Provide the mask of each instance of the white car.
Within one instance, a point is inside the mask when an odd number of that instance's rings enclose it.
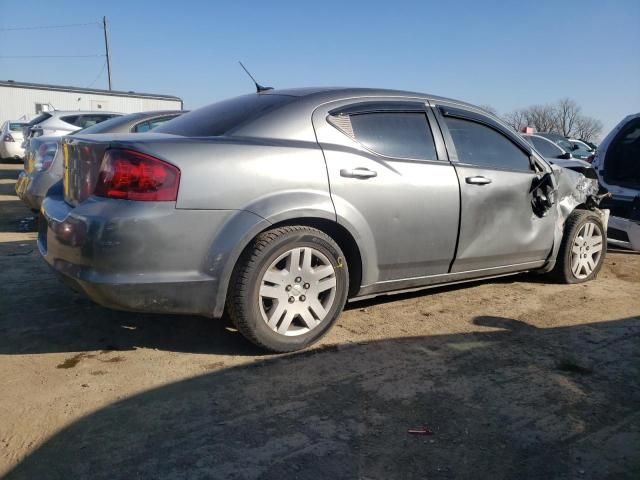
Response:
[[[23,137],[23,129],[27,124],[26,122],[7,120],[9,121],[4,122],[0,131],[0,159],[10,158],[15,159],[22,159],[24,156],[24,148],[22,147]]]
[[[610,243],[634,249],[640,251],[640,113],[636,113],[625,118],[610,132],[600,145],[596,153],[592,164],[598,173],[600,184],[611,193],[612,197],[601,205],[611,210],[608,233]]]
[[[113,112],[79,111],[64,111],[52,110],[54,111],[43,112],[37,117],[30,121],[23,130],[25,148],[30,138],[42,136],[50,136],[57,137],[69,134],[96,124],[122,114]]]

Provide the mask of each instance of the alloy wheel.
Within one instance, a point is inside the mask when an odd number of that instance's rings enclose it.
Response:
[[[590,222],[586,222],[579,230],[574,239],[571,251],[571,270],[574,276],[579,279],[585,279],[595,270],[601,258],[603,246],[603,236],[600,228],[596,223]]]
[[[324,321],[336,298],[336,275],[333,265],[323,253],[311,247],[298,247],[289,250],[277,257],[266,270],[261,279],[259,293],[259,300],[262,317],[270,329],[282,335],[291,336],[302,335],[314,329]]]

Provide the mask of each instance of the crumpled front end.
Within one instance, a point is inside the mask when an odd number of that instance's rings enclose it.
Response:
[[[589,178],[582,173],[573,170],[552,165],[552,172],[549,179],[553,184],[554,206],[557,212],[554,236],[554,248],[550,260],[544,270],[549,271],[553,269],[564,231],[564,226],[567,219],[577,207],[593,211],[600,216],[606,234],[610,211],[606,209],[600,209],[599,205],[603,198],[608,197],[607,193],[603,194],[599,193],[600,188],[597,178]]]

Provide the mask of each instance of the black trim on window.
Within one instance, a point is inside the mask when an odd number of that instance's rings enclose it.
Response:
[[[426,108],[425,103],[417,102],[391,101],[387,102],[375,101],[368,101],[341,107],[329,111],[329,115],[333,116],[383,112],[397,112],[401,113],[406,112],[417,112],[424,113]]]
[[[506,137],[529,156],[531,156],[533,152],[531,145],[523,139],[516,135],[512,132],[505,128],[497,122],[485,116],[478,113],[453,107],[440,105],[439,104],[438,108],[444,117],[452,117],[477,122],[491,128]]]

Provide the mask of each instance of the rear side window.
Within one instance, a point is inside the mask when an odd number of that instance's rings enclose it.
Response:
[[[76,115],[74,116],[68,116],[60,117],[60,120],[75,126],[79,126],[78,123],[80,117]]]
[[[222,136],[229,133],[233,130],[296,100],[296,97],[276,94],[251,94],[226,100],[206,106],[183,115],[168,122],[153,131],[157,132],[192,137]]]
[[[355,139],[368,149],[374,152],[388,157],[412,159],[437,159],[435,145],[427,119],[426,114],[419,112],[375,112],[371,113],[354,114],[350,116],[351,126]]]
[[[539,137],[529,136],[525,138],[527,138],[534,147],[542,156],[552,158],[557,158],[565,152],[561,149],[551,142]]]
[[[28,126],[34,126],[46,120],[52,116],[51,114],[44,112],[46,113],[42,113],[33,119],[29,122],[28,121]]]
[[[100,123],[104,121],[114,117],[116,115],[81,115],[75,124],[81,128],[86,128]]]
[[[460,162],[475,165],[482,167],[526,171],[531,171],[529,156],[503,135],[492,129],[476,122],[449,117],[445,117],[445,121],[450,133]]]
[[[133,132],[140,133],[146,132],[154,129],[176,117],[174,116],[168,116],[170,117],[165,117],[152,119],[136,125],[132,130]]]

